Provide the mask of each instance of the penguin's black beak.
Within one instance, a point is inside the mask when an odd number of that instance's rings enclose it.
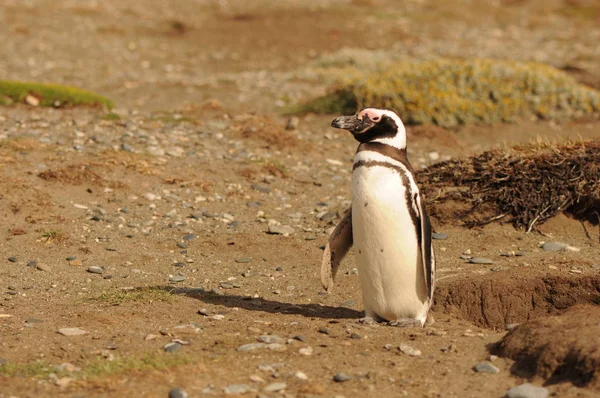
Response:
[[[361,121],[355,114],[351,116],[341,116],[334,119],[331,124],[332,127],[352,131],[356,130],[362,123],[362,119]]]

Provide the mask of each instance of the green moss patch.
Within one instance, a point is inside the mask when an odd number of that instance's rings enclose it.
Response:
[[[40,106],[51,107],[59,107],[83,105],[94,106],[99,106],[109,108],[113,107],[112,101],[107,98],[94,93],[67,86],[52,84],[46,84],[0,80],[0,105],[9,105],[14,102],[23,103],[28,103]]]
[[[431,60],[405,60],[390,62],[382,62],[378,68],[369,68],[367,73],[358,73],[351,67],[337,68],[338,80],[330,86],[327,94],[299,107],[298,112],[333,113],[353,113],[360,107],[373,107],[394,109],[407,124],[434,124],[446,127],[452,127],[462,124],[508,122],[528,117],[543,119],[568,119],[596,115],[600,112],[600,92],[579,84],[571,77],[562,71],[543,64],[485,59],[461,60],[439,58]],[[331,72],[324,71],[323,76],[330,76]]]

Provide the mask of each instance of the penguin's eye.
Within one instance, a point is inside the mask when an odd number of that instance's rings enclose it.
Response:
[[[378,116],[374,117],[372,119],[373,121],[377,121],[381,118]]]

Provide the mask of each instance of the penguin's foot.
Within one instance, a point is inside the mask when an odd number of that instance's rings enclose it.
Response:
[[[418,320],[419,319],[407,318],[401,318],[388,323],[389,326],[400,327],[422,327],[423,325],[422,321]]]
[[[378,324],[376,320],[372,317],[370,316],[366,316],[357,320],[357,323],[365,325],[374,326],[378,326]]]

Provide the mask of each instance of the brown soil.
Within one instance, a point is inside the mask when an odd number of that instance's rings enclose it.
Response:
[[[598,304],[600,244],[598,227],[559,214],[530,233],[499,222],[469,229],[455,216],[460,209],[455,203],[435,215],[434,230],[447,233],[448,239],[434,241],[438,261],[435,324],[419,330],[358,324],[363,305],[352,252],[342,265],[332,294],[320,294],[319,266],[328,231],[349,205],[351,160],[357,144],[349,134],[329,128],[333,116],[303,115],[296,129],[287,130],[283,110],[325,89],[310,72],[312,61],[347,46],[407,56],[489,57],[539,61],[565,68],[586,83],[599,78],[597,3],[562,1],[481,2],[300,0],[191,2],[179,0],[77,2],[49,0],[7,1],[0,9],[0,76],[9,79],[68,84],[101,93],[116,101],[118,117],[92,109],[41,109],[21,105],[0,109],[0,397],[166,397],[172,388],[181,387],[192,397],[225,395],[222,389],[232,384],[247,384],[256,390],[243,396],[288,397],[498,397],[527,379],[542,385],[555,371],[513,373],[514,358],[493,359],[501,373],[492,375],[473,372],[473,365],[490,359],[490,348],[505,336],[504,325],[536,318],[549,324],[564,322],[555,313],[575,304]],[[519,144],[600,138],[600,122],[591,120],[560,123],[523,121],[514,124],[469,126],[453,131],[429,127],[408,128],[409,156],[416,170],[451,157],[463,157]],[[567,315],[565,323],[581,348],[582,369],[589,370],[597,356],[583,358],[597,341],[583,316]],[[555,397],[596,397],[596,380],[585,385],[573,374],[547,387]],[[285,344],[276,350],[236,351],[267,333],[283,337]],[[564,241],[580,251],[543,252],[540,241]],[[266,234],[270,221],[295,227],[291,236]],[[490,265],[469,264],[459,256],[466,252],[495,261]],[[175,353],[165,353],[163,347],[175,338],[190,342]],[[64,336],[56,332],[65,327],[82,327],[86,335]],[[397,350],[403,342],[423,352],[414,358]],[[271,382],[286,382],[285,392],[264,392]],[[563,359],[557,348],[549,357],[553,367]],[[340,384],[331,379],[341,371],[352,379]],[[87,272],[89,266],[102,266],[103,275]],[[169,282],[170,276],[186,276],[184,282]],[[66,362],[76,369],[55,370]],[[524,257],[500,255],[525,251]],[[547,369],[541,356],[534,365]],[[312,355],[299,353],[310,346]]]
[[[525,377],[530,377],[535,374],[539,375],[546,379],[548,384],[554,384],[568,380],[578,385],[587,386],[600,392],[600,307],[586,305],[571,308],[565,311],[559,316],[547,317],[525,323],[516,327],[504,337],[495,349],[497,353],[515,360],[512,371]]]

